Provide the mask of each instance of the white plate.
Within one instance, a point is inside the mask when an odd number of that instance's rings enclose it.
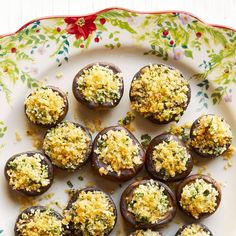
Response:
[[[223,116],[231,126],[234,134],[236,129],[235,110],[233,102],[235,106],[236,51],[236,33],[231,29],[210,26],[187,13],[137,13],[121,9],[108,9],[101,12],[85,17],[85,25],[90,31],[84,35],[85,39],[75,31],[67,32],[69,27],[73,26],[80,17],[72,18],[58,17],[36,20],[31,22],[23,27],[16,33],[0,38],[0,99],[1,103],[0,114],[0,145],[2,145],[0,152],[1,160],[0,170],[2,174],[0,181],[0,235],[10,236],[14,234],[14,223],[20,209],[19,196],[9,191],[4,176],[4,166],[9,157],[16,153],[36,149],[32,145],[31,137],[26,135],[26,131],[29,127],[24,114],[23,104],[25,97],[31,92],[30,88],[38,85],[42,82],[49,85],[54,85],[68,92],[69,103],[70,107],[66,119],[82,123],[86,120],[93,121],[97,118],[101,120],[103,127],[117,124],[118,120],[123,117],[130,108],[128,93],[131,80],[133,76],[141,67],[150,63],[165,63],[181,70],[190,81],[192,92],[192,97],[188,108],[179,122],[193,121],[203,113],[213,113]],[[71,91],[72,81],[76,73],[87,64],[101,61],[105,61],[113,63],[120,67],[123,73],[125,82],[125,90],[124,95],[119,105],[110,111],[104,112],[92,111],[77,103]],[[234,165],[225,171],[224,166],[228,163],[220,157],[215,160],[207,161],[200,165],[208,165],[204,173],[209,173],[217,180],[224,185],[222,203],[215,214],[201,222],[207,225],[213,232],[215,236],[225,235],[230,236],[236,235],[235,221],[236,217],[236,205],[234,204],[236,195],[236,166]],[[71,181],[75,188],[84,187],[91,182],[107,191],[115,191],[112,195],[118,208],[121,193],[126,186],[135,180],[128,181],[120,187],[118,183],[114,183],[98,176],[91,171],[90,163],[87,166],[72,174],[62,171],[56,173],[55,180],[50,190],[35,200],[41,204],[52,204],[53,201],[58,201],[63,208],[67,204],[68,196],[65,190],[69,188],[66,181]],[[135,135],[139,140],[141,135],[147,133],[153,137],[167,129],[169,125],[155,125],[139,116],[137,116],[133,124],[135,128]],[[192,222],[179,212],[174,221],[165,228],[161,230],[165,236],[173,236],[179,226],[176,222],[185,223]],[[111,235],[115,235],[118,231],[122,235],[127,235],[131,230],[122,219],[119,214],[117,225]],[[39,200],[50,193],[56,194],[50,199]],[[16,132],[21,136],[22,141],[16,141]],[[83,181],[78,180],[78,176],[83,176]],[[195,166],[193,174],[200,168]],[[145,171],[139,174],[143,176],[147,175]],[[26,200],[30,206],[32,201]]]

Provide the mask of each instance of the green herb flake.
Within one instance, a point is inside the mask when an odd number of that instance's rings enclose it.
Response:
[[[81,176],[78,176],[78,180],[83,181],[85,179]]]
[[[69,179],[67,182],[68,187],[73,188],[74,187],[71,181]]]
[[[147,147],[149,144],[151,140],[151,136],[148,134],[145,134],[141,135],[141,143],[144,148],[148,148]]]
[[[135,119],[135,115],[131,112],[127,112],[125,117],[120,119],[118,122],[118,124],[123,126],[128,125]]]

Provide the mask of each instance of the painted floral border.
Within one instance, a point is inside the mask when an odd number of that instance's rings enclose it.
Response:
[[[19,67],[18,63],[22,61],[32,63],[34,59],[35,52],[42,54],[49,48],[54,48],[50,56],[55,59],[56,63],[60,66],[65,62],[68,62],[72,48],[77,48],[78,52],[88,49],[94,44],[111,49],[122,47],[125,43],[126,38],[130,37],[135,44],[148,45],[149,49],[143,54],[156,56],[161,58],[166,62],[170,57],[176,60],[183,60],[188,59],[188,63],[192,63],[201,52],[201,60],[198,64],[198,73],[194,74],[191,79],[197,79],[199,90],[197,94],[199,101],[200,107],[208,108],[209,100],[213,104],[219,104],[223,98],[225,102],[232,102],[232,85],[236,85],[236,32],[230,29],[214,27],[201,22],[201,21],[187,13],[174,12],[160,13],[136,13],[128,10],[120,9],[108,9],[97,13],[80,17],[59,17],[36,20],[30,23],[14,34],[0,38],[0,93],[3,92],[9,103],[12,95],[8,85],[10,81],[13,84],[20,80],[30,88],[39,86],[39,81],[34,78],[34,68],[29,68],[25,70]],[[210,83],[214,85],[213,89],[209,90]]]

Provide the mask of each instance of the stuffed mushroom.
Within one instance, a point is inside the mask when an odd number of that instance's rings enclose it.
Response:
[[[144,180],[135,182],[131,184],[126,188],[121,197],[120,205],[121,213],[124,219],[134,227],[138,229],[152,229],[159,228],[163,226],[172,221],[176,213],[176,202],[175,197],[172,191],[163,183],[158,181],[152,180]]]
[[[62,169],[70,170],[74,170],[79,168],[85,164],[86,164],[90,156],[91,151],[92,147],[92,138],[90,133],[87,128],[79,124],[67,121],[60,123],[56,126],[47,131],[43,143],[43,149],[45,154],[49,157],[52,162],[52,164]]]
[[[20,214],[17,219],[15,225],[15,236],[30,236],[37,235],[58,236],[62,236],[63,234],[62,216],[59,213],[52,209],[47,208],[43,206],[34,206],[26,209],[21,213]]]
[[[178,121],[183,114],[187,107],[189,103],[191,95],[191,91],[190,86],[187,80],[185,79],[180,71],[172,67],[159,64],[151,64],[140,69],[135,75],[132,81],[130,90],[130,94],[131,106],[132,110],[136,111],[146,118],[157,124],[164,124],[168,123],[172,121]]]
[[[232,132],[230,127],[223,118],[212,114],[208,114],[210,115],[205,115],[198,118],[193,124],[190,131],[190,137],[191,139],[190,144],[193,150],[198,154],[203,157],[209,158],[213,158],[223,154],[230,146],[232,143]]]
[[[147,149],[146,154],[146,168],[147,170],[153,178],[158,179],[164,181],[177,181],[184,178],[189,175],[191,171],[193,166],[193,162],[190,154],[187,148],[183,142],[176,136],[168,133],[165,133],[155,137],[150,143]]]
[[[136,175],[142,168],[144,164],[145,158],[144,152],[141,146],[136,138],[125,128],[121,126],[111,126],[101,131],[96,137],[93,144],[92,160],[92,164],[96,171],[98,171],[100,175],[112,180],[122,181],[126,181],[130,179]]]
[[[212,215],[216,211],[220,204],[221,200],[221,190],[219,184],[212,178],[208,176],[204,175],[200,175],[196,174],[198,175],[193,175],[186,178],[183,182],[179,184],[176,195],[180,209],[189,216],[196,220]]]
[[[12,190],[22,193],[29,196],[34,196],[39,195],[47,191],[50,187],[53,181],[53,168],[51,163],[49,159],[43,154],[39,152],[29,151],[30,152],[25,152],[17,154],[11,157],[7,162],[5,166],[5,175],[9,185]]]
[[[96,63],[90,64],[79,71],[75,77],[73,83],[73,92],[75,97],[78,101],[86,106],[91,109],[104,110],[112,108],[118,105],[123,95],[124,88],[123,79],[120,69],[114,65],[109,63],[100,62]]]
[[[111,232],[116,224],[117,216],[117,211],[114,203],[109,194],[106,193],[100,189],[95,187],[87,188],[76,191],[69,202],[64,212],[64,220],[63,220],[65,235],[81,236],[85,235],[102,236],[108,236]]]
[[[184,225],[179,229],[175,235],[176,236],[213,236],[212,232],[208,229],[208,227],[202,224],[197,223],[193,223],[193,224]]]
[[[29,121],[37,125],[48,128],[54,126],[63,120],[66,115],[68,111],[68,104],[67,95],[57,87],[49,86],[45,86],[47,87],[42,87],[38,88],[34,91],[26,98],[24,103],[25,109],[25,113]]]

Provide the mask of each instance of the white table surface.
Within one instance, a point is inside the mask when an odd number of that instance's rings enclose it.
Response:
[[[0,25],[0,35],[3,34],[13,32],[32,19],[45,16],[62,15],[76,15],[89,13],[113,6],[122,7],[142,11],[151,11],[174,10],[181,10],[190,12],[199,17],[203,20],[209,23],[218,24],[236,28],[236,0],[0,0],[1,4]]]

